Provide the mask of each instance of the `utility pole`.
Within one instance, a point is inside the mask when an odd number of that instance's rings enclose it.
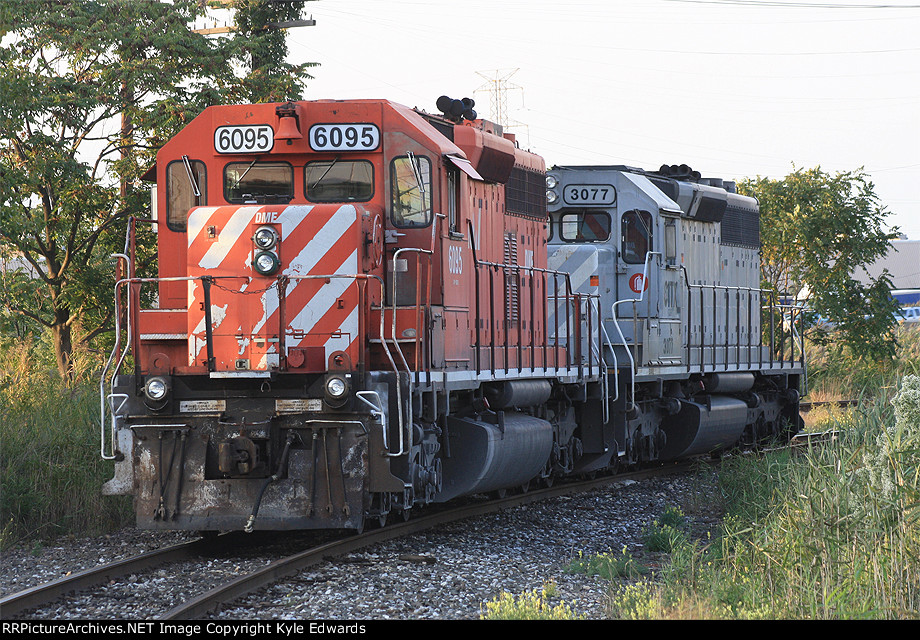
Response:
[[[308,19],[285,20],[266,23],[263,28],[268,29],[284,29],[308,26],[315,26],[315,21],[312,17]],[[205,27],[198,29],[194,29],[193,32],[204,35],[210,35],[231,33],[237,31],[237,27],[227,24],[220,26],[215,25],[211,27]],[[236,0],[200,0],[202,8],[216,5],[232,11]],[[275,4],[291,0],[261,0],[266,4]],[[300,0],[301,4],[308,0]]]

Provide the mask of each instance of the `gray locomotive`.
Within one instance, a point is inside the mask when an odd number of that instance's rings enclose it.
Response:
[[[778,437],[787,438],[800,430],[799,396],[806,381],[804,356],[798,332],[799,309],[781,304],[760,287],[760,210],[755,199],[737,194],[734,182],[704,178],[685,165],[663,165],[656,173],[625,166],[556,166],[547,172],[547,195],[550,231],[548,268],[568,273],[575,291],[596,296],[606,373],[601,392],[590,394],[577,405],[580,447],[576,472],[590,472],[621,462],[667,460],[720,451],[736,445],[753,446]]]

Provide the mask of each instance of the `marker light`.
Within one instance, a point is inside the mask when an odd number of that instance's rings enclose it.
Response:
[[[256,255],[252,263],[256,271],[260,274],[266,276],[270,276],[277,272],[280,267],[280,259],[274,253],[267,251],[262,251]]]
[[[260,227],[255,233],[253,237],[253,241],[258,248],[264,250],[270,249],[276,245],[278,241],[278,233],[273,227],[269,227]]]

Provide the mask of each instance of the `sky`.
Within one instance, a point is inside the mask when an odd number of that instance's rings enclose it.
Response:
[[[289,62],[317,62],[305,99],[384,98],[434,113],[439,95],[474,98],[479,116],[506,122],[522,146],[542,155],[549,166],[556,164],[623,164],[653,170],[664,164],[687,164],[705,176],[736,180],[757,176],[780,178],[799,168],[820,167],[827,172],[866,170],[890,215],[886,220],[911,239],[920,240],[920,0],[572,0],[465,0],[461,2],[409,0],[316,0],[305,5],[316,25],[288,30]],[[493,114],[493,99],[503,96],[505,112]]]

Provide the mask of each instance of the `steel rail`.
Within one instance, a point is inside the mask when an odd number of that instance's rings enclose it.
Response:
[[[800,412],[808,412],[815,408],[822,406],[835,406],[839,407],[856,406],[859,404],[859,400],[855,399],[845,399],[843,400],[815,401],[816,402],[800,402],[799,409]]]
[[[45,584],[38,585],[0,598],[0,618],[6,619],[28,610],[40,607],[70,593],[87,590],[125,576],[174,562],[185,560],[199,556],[204,551],[213,547],[213,541],[198,539],[152,551],[74,573]]]
[[[640,471],[574,482],[482,503],[466,505],[354,535],[344,539],[328,543],[276,561],[259,570],[214,588],[174,608],[163,615],[162,620],[199,619],[218,608],[222,604],[231,602],[325,560],[392,539],[417,533],[442,525],[555,497],[588,491],[628,479],[638,479],[667,474],[686,471],[692,468],[693,460]]]

